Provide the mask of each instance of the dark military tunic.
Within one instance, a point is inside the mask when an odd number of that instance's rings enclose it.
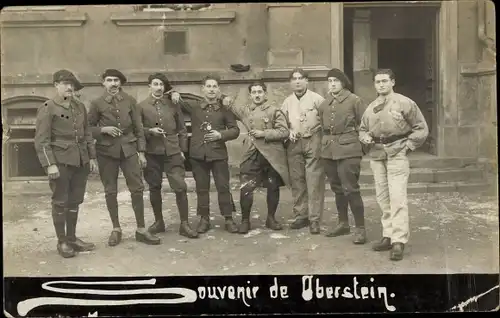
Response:
[[[192,167],[193,176],[195,179],[198,198],[198,215],[206,217],[209,213],[210,172],[212,172],[217,190],[220,210],[221,214],[225,216],[231,216],[233,209],[232,199],[230,191],[230,178],[227,148],[225,142],[238,138],[240,131],[235,117],[230,111],[226,110],[222,107],[221,100],[216,101],[214,104],[210,104],[205,100],[198,101],[194,100],[188,100],[181,103],[185,110],[190,113],[191,117],[192,133],[189,150]],[[221,133],[221,139],[213,142],[205,142],[204,139],[206,132],[203,128],[206,124],[210,125],[212,130],[215,130]]]
[[[45,168],[51,165],[57,165],[61,176],[54,180],[50,180],[50,186],[52,190],[52,205],[68,208],[75,208],[83,202],[85,190],[89,172],[89,159],[96,159],[96,152],[93,139],[88,125],[87,112],[84,104],[73,98],[64,98],[57,96],[40,106],[37,113],[35,140],[35,148],[41,165]]]
[[[134,98],[120,90],[117,94],[113,96],[106,92],[100,97],[92,101],[89,111],[89,122],[93,135],[96,140],[96,150],[100,176],[104,186],[106,194],[116,196],[117,190],[117,180],[120,166],[127,181],[127,185],[131,193],[142,193],[144,189],[138,157],[138,152],[145,152],[145,139],[141,117]],[[106,126],[113,126],[121,129],[123,133],[119,137],[114,137],[102,133],[101,129]]]

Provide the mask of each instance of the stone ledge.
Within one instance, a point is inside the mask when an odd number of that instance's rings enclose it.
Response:
[[[118,26],[150,26],[173,25],[201,25],[224,24],[230,24],[236,17],[236,12],[232,11],[225,11],[214,10],[210,11],[183,11],[161,12],[138,12],[130,14],[112,15],[110,20]]]
[[[479,63],[466,63],[461,65],[460,70],[462,76],[467,77],[482,76],[491,75],[495,75],[496,73],[496,64],[487,62],[483,62]]]
[[[263,70],[262,79],[279,80],[288,80],[289,74],[295,67],[270,67]],[[325,79],[327,72],[331,69],[326,66],[315,66],[299,65],[299,67],[305,70],[308,74],[310,79]]]
[[[1,18],[1,26],[5,28],[22,28],[45,27],[80,27],[87,21],[88,17],[86,13],[60,11],[46,12],[11,12],[7,11],[2,13]]]

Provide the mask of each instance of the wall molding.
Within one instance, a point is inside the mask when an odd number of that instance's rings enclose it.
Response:
[[[4,11],[2,15],[1,24],[2,28],[12,28],[57,27],[80,27],[87,21],[88,17],[86,13],[70,12],[65,11],[35,12],[14,12]]]
[[[482,63],[465,63],[460,66],[460,72],[462,76],[467,77],[477,77],[482,76],[495,75],[496,73],[496,64],[492,63],[484,62],[480,62]]]
[[[230,24],[236,17],[236,11],[210,10],[208,11],[183,11],[161,12],[139,12],[116,15],[112,15],[110,20],[118,26],[140,26],[185,25],[202,25],[225,24]]]

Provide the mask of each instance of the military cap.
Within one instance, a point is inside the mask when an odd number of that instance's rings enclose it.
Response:
[[[172,87],[169,81],[165,75],[161,73],[154,73],[148,76],[148,83],[151,84],[151,83],[154,79],[158,79],[163,82],[165,89],[165,91],[169,91],[173,88]]]
[[[73,73],[67,70],[63,69],[58,71],[53,74],[53,83],[66,81],[71,82],[72,82],[74,86],[74,90],[77,91],[81,90],[84,86],[80,83]]]
[[[115,69],[106,69],[104,73],[103,72],[102,77],[103,81],[106,77],[118,77],[120,80],[122,85],[123,84],[127,82],[127,80],[123,73]]]
[[[337,78],[338,80],[342,82],[344,88],[346,88],[350,89],[351,85],[351,83],[349,79],[346,74],[339,69],[335,68],[334,68],[329,71],[328,72],[326,77],[327,79],[331,77]]]

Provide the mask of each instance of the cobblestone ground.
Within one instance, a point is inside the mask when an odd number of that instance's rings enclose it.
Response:
[[[498,202],[496,197],[455,193],[417,194],[409,196],[411,231],[410,243],[406,247],[404,260],[397,262],[390,261],[388,252],[373,252],[369,244],[362,246],[352,245],[350,236],[328,238],[323,235],[310,236],[308,229],[290,230],[287,226],[283,231],[273,232],[264,227],[266,214],[265,191],[256,192],[252,216],[253,230],[246,235],[232,234],[223,231],[223,220],[218,211],[216,193],[211,193],[212,230],[193,241],[177,235],[179,221],[174,194],[164,193],[164,213],[168,226],[167,233],[161,234],[162,246],[148,246],[136,242],[134,238],[135,222],[128,192],[120,191],[118,198],[120,205],[120,218],[125,238],[119,246],[111,248],[106,243],[112,225],[106,210],[103,192],[87,192],[86,200],[82,207],[77,232],[82,239],[93,242],[98,246],[95,251],[83,253],[72,259],[62,259],[56,252],[56,240],[51,218],[49,196],[29,197],[20,196],[5,198],[3,211],[4,276],[47,276],[206,275],[267,274],[406,273],[499,273],[499,261]],[[374,196],[366,196],[365,201],[367,231],[370,241],[379,240],[381,232],[380,215]],[[288,223],[292,220],[291,193],[285,188],[282,192],[278,216],[279,222]],[[332,194],[327,194],[322,226],[323,231],[336,223],[336,209]],[[190,221],[196,226],[196,193],[189,193],[190,211]],[[148,199],[149,193],[145,192],[146,218],[148,226],[154,220]],[[239,209],[239,193],[233,192],[234,198]],[[239,223],[240,217],[238,212],[235,218]]]

